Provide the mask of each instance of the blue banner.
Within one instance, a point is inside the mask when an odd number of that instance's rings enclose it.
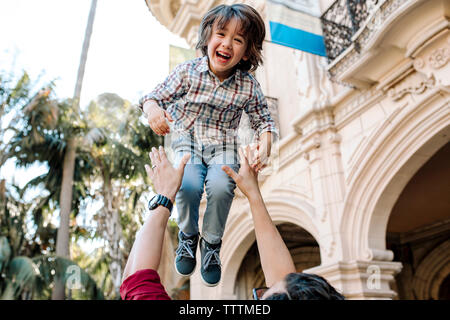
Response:
[[[270,29],[271,41],[278,44],[307,52],[321,56],[326,56],[326,51],[323,38],[320,19],[318,16],[320,12],[318,5],[318,1],[302,0],[272,0],[267,2],[267,7]]]

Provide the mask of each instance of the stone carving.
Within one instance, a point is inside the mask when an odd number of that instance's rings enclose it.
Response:
[[[415,73],[408,77],[407,80],[396,86],[388,90],[387,94],[391,99],[395,101],[399,100],[409,93],[418,95],[423,93],[427,89],[433,87],[435,83],[435,80],[433,76],[426,78],[423,74],[419,73]]]
[[[364,258],[370,261],[392,261],[394,257],[394,255],[393,251],[389,250],[373,249],[367,248],[364,252]]]
[[[413,63],[414,68],[418,71],[423,68],[425,67],[425,63],[423,59],[421,58],[416,58]]]
[[[351,116],[355,114],[359,112],[358,111],[367,107],[378,100],[382,97],[382,93],[374,87],[367,90],[361,91],[361,93],[357,95],[342,107],[336,110],[335,117],[335,123],[340,123],[351,117]]]
[[[443,47],[433,51],[428,58],[428,61],[430,65],[433,69],[437,69],[441,68],[446,65],[448,61],[450,58],[450,49],[447,47]]]

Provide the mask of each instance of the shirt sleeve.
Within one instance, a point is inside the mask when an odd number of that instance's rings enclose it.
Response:
[[[180,64],[173,70],[163,82],[156,86],[154,90],[148,94],[142,97],[139,101],[138,107],[143,111],[143,106],[146,101],[151,100],[155,100],[159,106],[166,110],[168,107],[181,97],[186,94],[186,73],[184,64]]]
[[[267,100],[262,92],[261,87],[256,83],[253,88],[253,96],[245,106],[244,110],[248,114],[250,122],[251,127],[256,133],[259,138],[263,132],[271,131],[275,136],[278,136],[278,130],[273,119],[270,114],[268,105]]]
[[[142,269],[144,270],[139,270],[134,273],[126,278],[121,285],[120,290],[121,300],[171,300],[161,282],[160,278],[158,274],[155,270],[149,269]]]

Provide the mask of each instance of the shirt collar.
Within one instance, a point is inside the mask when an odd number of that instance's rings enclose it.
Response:
[[[209,70],[208,57],[209,56],[205,55],[201,58],[199,65],[197,66],[197,70],[202,73],[205,72],[207,72]]]

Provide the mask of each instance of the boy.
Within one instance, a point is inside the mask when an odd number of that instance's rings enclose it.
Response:
[[[183,154],[190,153],[191,157],[185,169],[181,187],[175,199],[179,215],[179,244],[176,252],[175,267],[178,273],[184,276],[189,276],[194,272],[196,264],[196,253],[199,237],[198,223],[199,215],[199,205],[205,188],[207,195],[207,203],[200,242],[201,260],[201,278],[208,287],[217,285],[221,277],[220,254],[221,241],[234,194],[236,183],[221,170],[221,166],[226,164],[237,171],[239,167],[237,151],[237,130],[243,110],[249,115],[252,129],[256,131],[258,138],[258,148],[251,165],[257,170],[263,168],[270,154],[272,134],[277,132],[274,122],[269,113],[266,100],[258,83],[248,71],[254,71],[262,61],[261,53],[265,32],[264,23],[257,11],[245,4],[221,5],[209,11],[202,20],[199,32],[199,40],[196,48],[201,50],[204,56],[178,65],[165,81],[140,100],[140,106],[147,115],[148,121],[153,131],[159,135],[165,135],[171,131],[166,120],[174,122],[174,128],[178,135],[172,142],[176,165],[180,162]]]

